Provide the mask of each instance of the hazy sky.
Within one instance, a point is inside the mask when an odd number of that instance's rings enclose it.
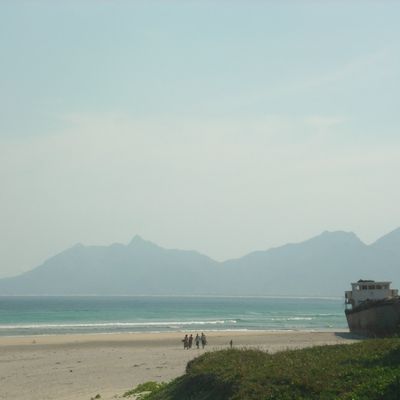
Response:
[[[392,1],[110,1],[35,1],[1,0],[0,9],[0,277],[11,276],[30,269],[75,243],[107,245],[116,242],[128,243],[136,233],[165,247],[197,250],[219,260],[241,256],[250,251],[306,239],[325,230],[354,231],[367,244],[400,225],[400,23],[400,2]]]

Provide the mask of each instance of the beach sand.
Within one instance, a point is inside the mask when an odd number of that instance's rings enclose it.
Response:
[[[122,398],[123,393],[139,384],[150,380],[161,381],[168,381],[183,374],[188,361],[204,352],[227,348],[232,338],[234,348],[253,347],[272,352],[288,349],[327,344],[350,343],[358,340],[347,332],[258,332],[205,332],[209,343],[205,350],[193,348],[189,350],[183,350],[182,333],[72,335],[19,337],[0,337],[0,399],[14,400],[18,399],[31,400],[89,400],[99,394],[102,400]]]

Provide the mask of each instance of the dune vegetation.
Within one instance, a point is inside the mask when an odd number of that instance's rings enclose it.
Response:
[[[289,350],[273,354],[253,349],[231,349],[206,353],[188,363],[185,374],[167,384],[160,385],[153,391],[142,397],[148,400],[253,400],[272,399],[276,400],[299,399],[346,399],[351,400],[377,399],[398,399],[400,391],[400,338],[372,339],[349,345],[318,346],[299,350]]]

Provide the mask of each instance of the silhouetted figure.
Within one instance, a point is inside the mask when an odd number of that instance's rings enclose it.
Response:
[[[197,332],[195,339],[195,343],[198,350],[199,349],[200,343],[201,340],[199,335],[198,334]]]
[[[190,334],[188,345],[189,348],[191,348],[193,343],[193,336],[194,335]]]
[[[182,340],[184,348],[184,349],[188,349],[189,347],[189,342],[188,335],[186,334],[183,340]]]
[[[206,343],[207,345],[207,342],[206,337],[204,333],[201,334],[201,339],[202,347],[204,350]]]
[[[230,344],[230,348],[234,347],[233,346],[233,340],[231,339],[229,343]]]

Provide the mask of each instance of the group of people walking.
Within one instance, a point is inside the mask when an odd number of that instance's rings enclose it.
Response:
[[[203,349],[204,349],[207,342],[205,334],[203,333],[200,335],[197,333],[195,339],[191,333],[190,336],[187,333],[182,341],[184,346],[184,349],[188,349],[192,348],[193,344],[193,340],[198,350],[200,348],[200,344],[201,344]]]

